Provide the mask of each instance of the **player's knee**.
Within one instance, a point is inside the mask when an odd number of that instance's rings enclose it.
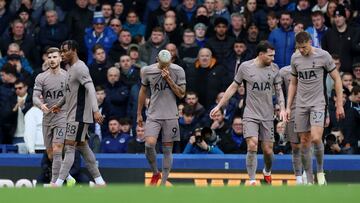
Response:
[[[313,142],[311,143],[318,144],[322,144],[322,139],[318,137],[313,137],[311,141]]]
[[[53,143],[52,147],[54,152],[61,152],[63,149],[63,144],[61,143]]]
[[[72,140],[65,140],[65,145],[69,145],[74,146],[76,145],[76,142]]]
[[[148,139],[146,139],[145,144],[148,146],[156,146],[156,140]]]
[[[258,145],[257,147],[257,143],[251,142],[250,141],[247,145],[248,151],[257,151]]]

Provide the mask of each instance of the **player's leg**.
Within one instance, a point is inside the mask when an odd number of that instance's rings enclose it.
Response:
[[[301,152],[301,143],[299,135],[294,130],[294,121],[291,121],[287,123],[286,128],[286,134],[285,132],[286,137],[286,141],[290,142],[291,143],[292,153],[292,162],[294,173],[294,174],[296,177],[296,182],[298,185],[303,184],[302,173],[303,167],[302,169]]]
[[[89,146],[87,141],[86,140],[84,141],[78,142],[76,149],[79,151],[83,158],[85,162],[85,164],[90,174],[93,178],[95,182],[98,186],[101,186],[106,185],[105,181],[104,181],[98,168],[96,163],[96,159],[94,154],[90,147]]]
[[[271,172],[274,155],[273,148],[273,144],[275,140],[274,137],[274,125],[273,121],[261,121],[259,127],[259,139],[261,142],[262,152],[263,150],[264,167],[263,171],[264,179],[267,184],[271,184],[272,180],[271,176]]]
[[[162,142],[163,140],[162,147],[163,153],[162,172],[162,176],[161,185],[165,185],[172,167],[173,159],[172,153],[173,149],[173,143],[176,141],[180,141],[180,137],[178,120],[176,119],[172,119],[170,120],[164,120],[162,124]]]
[[[146,121],[145,128],[145,155],[147,159],[150,166],[151,170],[153,173],[152,179],[151,180],[150,185],[156,185],[161,176],[158,169],[157,164],[157,160],[156,155],[157,155],[155,147],[156,147],[157,139],[161,129],[161,125],[160,121],[156,120],[149,119]]]
[[[247,147],[246,164],[247,173],[248,173],[251,186],[256,184],[256,179],[257,159],[258,142],[259,128],[259,124],[254,121],[250,120],[244,120],[244,138],[246,138]]]
[[[52,163],[52,175],[51,182],[54,183],[57,179],[59,175],[60,167],[61,169],[62,160],[63,146],[66,129],[65,127],[61,128],[57,127],[54,128],[53,128],[51,133],[53,138],[52,141],[53,160]]]

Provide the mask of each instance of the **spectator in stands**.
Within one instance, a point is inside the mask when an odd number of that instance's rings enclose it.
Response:
[[[223,153],[219,148],[216,143],[217,143],[219,138],[217,136],[211,129],[209,129],[211,133],[206,133],[206,135],[204,135],[202,128],[197,128],[193,133],[193,134],[190,138],[183,152],[185,154],[223,154]]]
[[[312,8],[313,13],[314,11],[318,11],[318,10],[325,14],[327,12],[328,2],[329,4],[328,0],[317,0],[317,4]]]
[[[353,64],[352,72],[354,76],[354,83],[358,85],[359,87],[360,85],[360,62],[357,62]]]
[[[327,77],[326,80],[326,85],[328,98],[331,98],[331,93],[334,88],[334,81],[331,77]],[[340,70],[341,64],[340,57],[338,55],[334,54],[333,53],[332,58],[336,66],[337,72],[338,70],[341,76],[342,72]]]
[[[181,5],[178,6],[176,10],[177,12],[176,14],[178,23],[180,27],[184,28],[184,29],[192,27],[194,25],[194,21],[196,9],[196,0],[183,0]]]
[[[223,140],[223,137],[227,137],[226,136],[229,132],[230,128],[229,124],[225,121],[225,114],[224,109],[222,109],[218,112],[217,112],[211,122],[210,128],[215,131],[216,135],[218,135],[221,141],[222,138]]]
[[[140,69],[139,67],[132,64],[132,61],[129,55],[124,55],[120,57],[120,63],[119,61],[120,68],[121,80],[124,84],[128,86],[129,89],[131,89],[131,87],[139,81],[140,77]]]
[[[240,39],[238,39],[234,42],[233,49],[233,53],[231,57],[227,58],[224,64],[226,69],[226,74],[227,78],[225,80],[226,86],[230,85],[234,78],[235,74],[240,66],[244,61],[250,60],[253,56],[254,54],[249,50],[247,48],[246,42]]]
[[[155,27],[158,27],[163,25],[164,21],[164,14],[169,10],[174,10],[171,6],[171,0],[160,0],[160,6],[156,9],[154,11],[150,12],[147,18],[146,27],[145,39],[148,39],[152,33]]]
[[[196,59],[196,57],[200,48],[195,41],[195,33],[193,30],[189,29],[185,29],[183,35],[182,34],[183,39],[183,43],[180,45],[179,50],[179,56],[188,66],[194,63]]]
[[[305,28],[306,28],[312,25],[311,12],[311,4],[310,0],[299,0],[297,3],[297,5],[295,10],[293,13],[293,18],[295,22],[300,22],[304,23]]]
[[[35,34],[35,30],[36,26],[34,22],[33,22],[31,18],[31,14],[33,10],[32,9],[28,9],[24,4],[22,4],[17,12],[17,14],[16,18],[18,18],[24,25],[26,32],[32,36],[36,35]]]
[[[99,0],[88,0],[88,9],[93,12],[95,12],[97,8],[100,8],[100,5]]]
[[[136,138],[134,139],[129,140],[127,149],[127,153],[136,154],[144,154],[145,152],[145,141],[144,137],[145,131],[144,127],[137,126],[136,129]]]
[[[185,97],[185,101],[187,106],[191,107],[194,115],[194,119],[197,123],[202,121],[202,120],[206,115],[206,110],[203,105],[199,103],[198,93],[191,91],[187,91]]]
[[[264,39],[268,39],[268,38],[270,34],[274,29],[278,28],[279,18],[275,12],[271,11],[267,14],[267,22],[266,20],[267,24],[267,27],[268,29],[264,31],[263,30],[263,35]]]
[[[214,23],[215,29],[215,36],[211,37],[210,37],[205,46],[211,50],[214,56],[219,64],[222,64],[224,60],[225,59],[230,56],[230,49],[231,51],[235,40],[232,36],[227,36],[228,27],[229,23],[225,18],[220,17],[216,18]]]
[[[214,11],[215,12],[214,17],[215,19],[219,17],[225,18],[229,23],[231,21],[230,17],[230,13],[227,7],[225,0],[215,0]]]
[[[131,136],[132,136],[131,127],[132,127],[131,124],[131,120],[127,117],[121,117],[123,118],[119,118],[120,128],[120,132],[123,134],[127,134]]]
[[[172,43],[168,43],[165,48],[167,50],[171,53],[172,58],[171,62],[175,64],[180,66],[181,67],[185,70],[187,69],[187,65],[180,59],[178,55],[178,51],[176,45]]]
[[[147,65],[146,63],[140,60],[139,47],[140,49],[139,45],[135,44],[130,44],[127,52],[127,55],[129,55],[131,60],[131,63],[135,66],[141,69],[143,67]]]
[[[156,57],[160,50],[164,49],[166,44],[168,43],[168,39],[166,38],[165,33],[162,27],[155,27],[152,31],[149,40],[144,44],[140,46],[140,54],[141,60],[148,64],[152,64],[156,62]]]
[[[121,22],[125,21],[126,16],[125,15],[124,8],[124,4],[122,0],[116,0],[112,8],[113,10],[113,17],[120,20]]]
[[[335,26],[327,31],[324,36],[322,40],[322,49],[326,50],[331,54],[336,54],[340,56],[341,62],[341,70],[339,71],[346,72],[351,72],[351,66],[353,61],[354,55],[353,51],[354,47],[359,43],[354,41],[356,34],[356,28],[347,25],[345,15],[346,17],[345,9],[343,5],[338,5],[335,12]]]
[[[348,72],[344,72],[341,76],[341,80],[342,82],[343,88],[347,88],[349,91],[350,92],[352,91],[353,85],[352,87],[353,83],[353,76],[352,74]]]
[[[326,135],[325,138],[325,154],[352,154],[353,152],[353,150],[349,144],[344,142],[344,137],[343,132],[339,129],[333,129],[330,134]]]
[[[174,43],[177,46],[179,46],[181,43],[182,42],[180,37],[179,36],[181,32],[181,31],[177,25],[176,20],[176,18],[170,17],[166,17],[164,21],[164,25],[163,25],[165,33],[166,33],[167,38],[168,38],[170,43]]]
[[[194,111],[193,107],[189,105],[185,105],[182,112],[183,112],[183,117],[179,118],[180,138],[180,147],[181,151],[184,151],[186,145],[191,135],[192,137],[193,132],[197,126],[197,123],[195,118]]]
[[[345,111],[346,115],[345,119],[342,123],[341,127],[344,134],[345,139],[350,145],[354,150],[354,152],[359,153],[359,144],[358,144],[360,140],[360,125],[359,127],[360,119],[360,86],[356,84],[352,89],[351,93],[346,103],[345,104]]]
[[[119,36],[117,41],[115,41],[110,50],[109,55],[109,59],[111,63],[115,63],[119,61],[121,56],[126,54],[128,50],[130,43],[131,45],[132,39],[131,34],[129,30],[123,29],[120,32]]]
[[[295,35],[300,32],[302,32],[306,29],[304,29],[304,24],[301,22],[294,22],[294,31]]]
[[[110,104],[107,99],[106,96],[105,90],[103,86],[96,86],[95,88],[96,92],[96,96],[99,110],[104,117],[104,121],[102,125],[95,123],[89,126],[89,145],[91,149],[92,149],[94,153],[99,153],[100,151],[100,145],[101,141],[103,138],[103,136],[107,135],[108,125],[108,120],[110,117],[110,113],[111,109],[110,108]]]
[[[268,39],[270,43],[274,46],[275,50],[275,58],[274,62],[281,68],[285,66],[290,64],[290,60],[293,53],[295,49],[295,34],[291,25],[292,25],[293,21],[291,14],[291,13],[285,11],[281,13],[280,20],[280,27],[272,31]]]
[[[222,138],[218,144],[220,149],[226,154],[246,154],[247,150],[247,146],[245,138],[243,136],[243,121],[241,117],[235,117],[232,122],[232,127],[228,133],[222,137]]]
[[[117,37],[116,34],[110,27],[106,26],[105,18],[103,17],[101,12],[95,12],[94,15],[93,22],[92,20],[93,26],[91,27],[86,29],[84,39],[88,54],[87,63],[88,65],[92,64],[93,60],[93,51],[92,53],[93,47],[97,44],[101,44],[104,49],[106,54],[108,54],[113,44],[116,40]]]
[[[114,19],[111,19],[109,25],[113,30],[116,34],[118,37],[119,35],[121,30],[123,29],[122,24],[120,20],[116,18],[112,18]]]
[[[230,124],[233,119],[235,113],[236,107],[236,100],[232,99],[231,99],[225,104],[224,103],[223,109],[224,115],[224,119],[227,123],[228,121]],[[211,109],[215,107],[220,101],[224,95],[224,93],[223,91],[219,93],[218,94],[215,101],[211,107],[209,108]],[[210,113],[210,111],[207,112]]]
[[[45,12],[46,19],[46,23],[44,26],[40,27],[40,30],[38,34],[38,39],[37,39],[41,47],[41,52],[46,52],[45,48],[48,47],[60,47],[61,43],[67,39],[69,38],[69,30],[68,26],[64,24],[59,22],[57,12],[54,10],[50,10]]]
[[[12,18],[12,14],[13,15],[6,6],[7,2],[6,0],[0,0],[0,35],[1,37],[9,24]]]
[[[253,18],[252,20],[257,24],[260,31],[261,32],[267,30],[267,23],[266,21],[267,17],[267,13],[271,12],[272,11],[279,15],[280,9],[279,11],[279,7],[277,3],[277,0],[266,0],[264,6],[256,11],[253,16]]]
[[[194,64],[190,67],[186,73],[187,86],[189,91],[193,91],[197,93],[199,97],[199,102],[204,105],[205,109],[209,108],[215,100],[217,94],[220,92],[225,90],[225,83],[224,79],[226,78],[225,73],[224,67],[219,63],[218,63],[216,59],[212,57],[212,53],[210,49],[206,48],[203,48],[199,50],[198,58]]]
[[[237,40],[240,39],[244,39],[246,36],[245,24],[246,24],[244,16],[238,13],[232,13],[230,22],[231,24],[231,28],[229,32],[228,33],[229,36],[231,36]]]
[[[205,47],[205,45],[207,41],[206,33],[207,31],[207,26],[205,24],[201,23],[197,23],[194,27],[195,37],[195,41],[199,48],[201,48]]]
[[[9,98],[13,98],[15,95],[15,90],[14,85],[17,80],[17,75],[16,68],[15,66],[8,63],[4,65],[0,71],[1,73],[1,77],[2,83],[0,86],[0,139],[0,143],[5,144],[11,144],[12,142],[12,134],[14,133],[13,126],[14,124],[13,119],[10,119],[12,114],[12,110],[13,108],[12,103],[9,99]]]
[[[28,149],[26,146],[24,139],[24,131],[25,129],[24,116],[33,105],[32,102],[32,97],[28,92],[28,87],[26,83],[23,81],[19,80],[14,83],[15,91],[16,95],[10,98],[8,98],[12,107],[12,113],[8,119],[11,119],[13,122],[13,133],[12,144],[14,144],[18,145],[19,153],[28,153]]]
[[[103,139],[101,142],[101,153],[126,153],[129,140],[131,139],[130,135],[125,133],[120,133],[120,124],[118,119],[114,117],[110,117],[112,118],[109,118],[108,129],[109,133],[106,137],[105,135]]]
[[[330,28],[334,26],[332,25],[335,24],[335,15],[334,15],[337,5],[336,1],[332,1],[334,0],[330,1],[329,1],[326,13],[324,14],[325,20],[325,25]]]
[[[92,64],[89,67],[90,74],[92,79],[93,79],[94,85],[95,87],[99,85],[105,85],[106,81],[107,83],[107,79],[106,77],[107,71],[112,65],[109,60],[108,60],[104,49],[100,44],[96,44],[93,49],[93,56],[92,56],[94,60]]]
[[[291,147],[290,142],[288,142],[285,136],[285,131],[286,123],[284,122],[280,122],[276,123],[276,128],[274,136],[275,140],[274,145],[274,154],[290,154],[291,152]]]
[[[33,72],[34,72],[27,59],[23,56],[23,52],[20,50],[20,46],[16,43],[10,43],[7,50],[7,56],[0,58],[0,71],[4,65],[5,64],[9,62],[13,65],[16,65],[16,70],[18,74],[24,73],[25,72],[29,75],[33,74]]]
[[[129,92],[128,86],[123,83],[120,79],[120,71],[117,67],[112,67],[108,69],[107,76],[108,81],[106,85],[105,84],[105,89],[106,95],[110,104],[111,109],[110,114],[112,116],[116,115],[114,116],[122,117],[126,116],[126,109],[128,100]]]
[[[208,14],[209,17],[213,17],[215,13],[215,0],[204,0],[204,1],[203,5],[207,8]]]
[[[101,4],[101,12],[103,16],[105,19],[105,24],[108,25],[110,24],[110,20],[111,20],[113,14],[112,5],[110,3],[106,2],[105,2]]]
[[[143,24],[139,21],[139,17],[135,10],[130,10],[127,14],[126,21],[123,26],[124,28],[130,31],[132,37],[139,36],[144,37],[145,35],[145,28],[146,28],[144,24]]]
[[[139,77],[139,80],[131,87],[128,100],[127,111],[127,117],[128,117],[132,120],[132,124],[133,128],[135,128],[137,124],[136,122],[137,114],[137,109],[139,92],[141,87],[141,81]],[[146,109],[145,107],[142,115],[145,120],[146,117],[146,113],[145,115]],[[133,129],[134,132],[136,132],[136,129]]]
[[[305,30],[311,35],[312,41],[312,46],[319,48],[321,48],[321,44],[323,36],[324,36],[328,29],[329,28],[324,25],[325,21],[324,14],[320,11],[316,11],[311,14],[311,17],[313,26],[311,27],[309,27]]]
[[[0,43],[1,51],[2,53],[6,53],[6,51],[11,43],[17,43],[20,47],[22,51],[24,56],[28,59],[33,66],[36,66],[40,64],[40,56],[36,48],[35,42],[33,36],[30,35],[26,33],[24,25],[19,19],[15,19],[10,25],[10,30],[9,32],[5,32],[1,38]]]
[[[76,0],[76,6],[69,11],[66,18],[66,23],[64,23],[68,26],[70,34],[70,39],[72,39],[76,41],[79,45],[79,58],[85,61],[86,61],[87,53],[88,53],[84,41],[85,29],[91,26],[93,17],[93,12],[91,11],[87,8],[88,4],[88,0]]]
[[[243,13],[245,4],[245,1],[241,0],[232,0],[229,6],[228,5],[230,13]]]
[[[39,153],[43,153],[46,149],[44,145],[42,126],[43,118],[43,112],[35,105],[34,105],[27,111],[24,117],[24,141],[29,154]]]

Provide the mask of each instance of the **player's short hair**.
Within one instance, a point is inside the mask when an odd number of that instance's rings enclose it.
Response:
[[[259,53],[265,53],[269,50],[267,49],[274,50],[275,50],[273,46],[272,47],[271,43],[265,40],[261,41],[260,41],[256,47],[256,54],[259,55]]]
[[[301,44],[309,42],[311,39],[311,37],[309,33],[304,31],[301,31],[303,32],[299,32],[296,36],[295,39],[296,43]]]
[[[68,40],[64,41],[61,45],[61,47],[65,47],[63,46],[67,45],[69,50],[77,51],[79,48],[79,47],[78,43],[74,40]]]
[[[104,86],[100,85],[99,85],[95,87],[96,92],[101,91],[105,91],[105,90]]]
[[[192,107],[189,105],[185,105],[183,109],[183,115],[190,116],[194,116],[194,111],[193,107]]]
[[[316,10],[318,11],[315,11],[311,13],[311,17],[315,17],[319,16],[324,17],[324,15],[320,10]]]
[[[51,47],[47,49],[46,52],[47,55],[52,54],[50,53],[60,52],[60,49],[56,47]]]
[[[360,86],[359,85],[355,85],[355,87],[354,85],[351,91],[351,95],[358,95],[360,92]]]

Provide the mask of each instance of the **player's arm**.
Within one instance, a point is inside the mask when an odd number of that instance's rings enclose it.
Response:
[[[84,86],[88,92],[89,94],[90,103],[92,107],[93,112],[95,121],[101,125],[104,119],[99,110],[97,101],[96,97],[96,93],[93,82],[91,81],[86,83],[85,82]]]
[[[210,113],[210,117],[213,117],[217,111],[219,111],[221,107],[223,107],[229,100],[234,94],[237,90],[239,85],[237,82],[233,81],[227,89],[224,94],[222,98],[216,106],[216,107],[213,108]]]
[[[292,75],[291,78],[289,86],[288,93],[287,101],[286,110],[288,114],[287,117],[289,118],[287,118],[289,121],[290,117],[290,113],[292,104],[297,90],[297,86],[298,80],[296,76]]]
[[[141,128],[143,125],[142,110],[144,106],[146,97],[146,91],[147,87],[143,85],[142,84],[139,92],[138,100],[137,113],[137,123]]]
[[[343,89],[341,79],[339,72],[335,69],[329,73],[333,80],[334,80],[335,86],[334,84],[336,95],[336,117],[338,120],[345,117],[345,115],[343,107]]]
[[[186,86],[184,85],[180,85],[176,84],[174,80],[170,77],[170,73],[168,68],[164,69],[162,69],[162,76],[167,82],[173,92],[177,97],[181,99],[185,96]]]
[[[282,88],[282,84],[281,82],[274,84],[275,89],[275,93],[277,98],[278,103],[280,107],[280,120],[286,121],[287,120],[285,110],[285,101],[283,92]]]
[[[49,110],[46,103],[45,105],[44,102],[42,100],[42,83],[40,78],[38,76],[35,80],[34,88],[33,92],[32,101],[33,99],[33,104],[40,108],[44,113],[48,113],[49,111]]]

